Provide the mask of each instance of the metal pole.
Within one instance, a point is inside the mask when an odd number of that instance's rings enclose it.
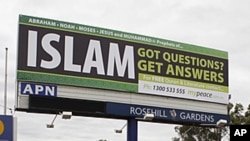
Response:
[[[7,57],[8,53],[8,48],[5,48],[6,50],[5,67],[5,80],[4,95],[4,115],[8,114],[6,113],[7,107],[7,61],[8,55]]]
[[[127,141],[137,141],[138,139],[138,121],[135,119],[128,119],[127,124]]]

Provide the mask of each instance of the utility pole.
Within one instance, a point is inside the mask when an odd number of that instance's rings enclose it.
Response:
[[[4,115],[8,114],[6,113],[7,107],[7,66],[8,52],[8,48],[5,48],[6,50],[5,66],[5,82],[4,86],[5,84],[4,89]]]

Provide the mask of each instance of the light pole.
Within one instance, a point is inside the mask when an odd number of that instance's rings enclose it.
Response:
[[[7,113],[6,111],[7,109],[7,64],[8,52],[8,48],[5,48],[6,50],[5,67],[5,82],[4,86],[5,84],[4,89],[4,115],[8,114]]]

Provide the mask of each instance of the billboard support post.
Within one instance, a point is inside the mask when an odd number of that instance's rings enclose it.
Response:
[[[138,121],[135,119],[128,119],[127,122],[127,141],[137,141],[138,137]]]

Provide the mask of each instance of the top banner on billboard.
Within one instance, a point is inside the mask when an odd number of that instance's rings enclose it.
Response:
[[[224,51],[188,44],[157,38],[114,30],[49,19],[20,15],[19,18],[19,30],[17,80],[22,81],[29,81],[49,83],[61,85],[65,85],[87,87],[130,92],[166,96],[221,103],[228,103],[228,53]]]

